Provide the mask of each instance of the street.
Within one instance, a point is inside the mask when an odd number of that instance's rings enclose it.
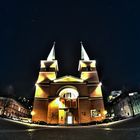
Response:
[[[139,140],[140,138],[140,117],[136,117],[135,119],[126,120],[110,124],[106,124],[97,126],[68,126],[70,127],[62,126],[53,126],[43,127],[39,127],[32,125],[28,125],[20,123],[16,123],[11,121],[0,119],[0,140],[92,140],[90,139],[97,140]]]

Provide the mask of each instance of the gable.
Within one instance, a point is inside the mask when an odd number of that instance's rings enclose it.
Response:
[[[82,79],[72,76],[65,76],[61,77],[57,79],[54,80],[54,82],[78,82],[82,83],[84,81]]]

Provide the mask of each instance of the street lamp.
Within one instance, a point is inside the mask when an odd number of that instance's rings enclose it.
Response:
[[[35,111],[31,111],[31,114],[32,116],[35,115]]]

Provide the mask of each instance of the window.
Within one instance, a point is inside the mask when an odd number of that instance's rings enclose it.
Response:
[[[70,99],[77,99],[79,95],[78,91],[73,87],[67,87],[65,88],[60,91],[59,95],[61,98]]]
[[[100,111],[101,110],[96,111],[98,110],[94,109],[92,110],[91,111],[91,117],[100,117],[101,116]]]
[[[64,105],[64,108],[77,108],[77,100],[76,99],[70,100],[62,98],[60,99],[61,103],[65,104]]]
[[[79,94],[76,88],[71,86],[67,86],[69,87],[65,87],[61,90],[60,90],[59,94],[60,100],[64,105],[63,108],[77,108],[77,99],[79,95]]]

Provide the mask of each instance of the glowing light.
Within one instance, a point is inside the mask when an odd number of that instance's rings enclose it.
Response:
[[[49,106],[53,107],[54,109],[56,107],[63,108],[66,106],[61,102],[59,97],[56,98],[56,99],[51,102],[50,102]]]
[[[67,122],[68,124],[72,124],[72,116],[68,116],[67,118]]]
[[[21,108],[19,106],[18,111],[21,111]]]
[[[60,78],[54,80],[54,82],[83,82],[83,80],[75,77],[73,76],[64,76]]]
[[[32,111],[31,114],[32,116],[35,115],[35,111]]]
[[[101,81],[98,85],[98,86],[102,86],[102,82]]]
[[[133,96],[139,93],[137,92],[132,92],[134,93],[129,93],[129,96]]]
[[[102,114],[98,114],[99,118],[101,115]]]
[[[110,101],[113,97],[111,94],[109,97],[109,99]]]
[[[103,114],[106,115],[107,113],[106,109],[105,111],[104,109]]]

